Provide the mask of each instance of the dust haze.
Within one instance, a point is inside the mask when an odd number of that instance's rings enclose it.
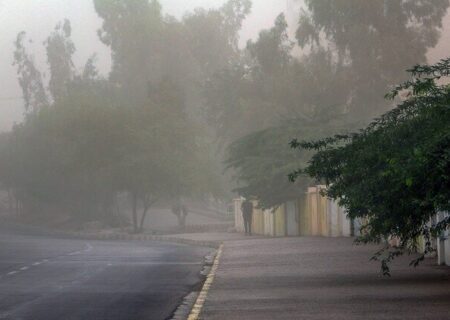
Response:
[[[449,1],[440,0],[409,5],[404,1],[375,1],[359,6],[315,6],[312,1],[276,0],[157,1],[135,0],[49,1],[0,1],[0,19],[2,23],[0,62],[2,85],[0,89],[0,180],[2,188],[0,211],[28,223],[73,230],[114,228],[133,233],[187,230],[213,225],[223,229],[230,228],[231,200],[238,195],[266,197],[269,206],[275,206],[308,186],[309,180],[294,186],[285,177],[298,165],[306,162],[311,154],[296,154],[287,145],[294,136],[312,139],[361,127],[393,106],[383,95],[394,85],[406,79],[406,70],[416,64],[438,61],[448,55],[450,39]],[[269,171],[278,182],[269,188],[257,177]],[[344,20],[334,19],[339,12]]]

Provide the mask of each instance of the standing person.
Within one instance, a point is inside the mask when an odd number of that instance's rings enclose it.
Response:
[[[242,203],[241,208],[243,216],[244,224],[245,234],[251,235],[252,216],[253,210],[253,203],[247,199]]]

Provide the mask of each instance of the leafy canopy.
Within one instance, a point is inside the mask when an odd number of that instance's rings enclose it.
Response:
[[[334,136],[312,142],[292,140],[291,147],[316,151],[306,168],[297,170],[290,175],[292,182],[305,173],[328,186],[326,193],[330,198],[337,199],[342,206],[346,208],[350,218],[362,218],[367,222],[363,229],[363,235],[358,241],[365,242],[379,242],[389,236],[399,237],[401,245],[375,256],[382,261],[383,271],[388,274],[387,263],[398,254],[416,249],[419,236],[424,236],[427,240],[425,254],[433,250],[430,243],[430,235],[437,235],[449,226],[450,217],[429,226],[429,222],[439,211],[450,211],[450,88],[448,84],[448,76],[450,72],[450,58],[431,66],[419,65],[409,70],[412,79],[394,88],[386,97],[400,100],[398,106],[376,119],[366,128],[354,133]],[[421,256],[414,264],[424,258]],[[402,101],[399,96],[406,97]]]

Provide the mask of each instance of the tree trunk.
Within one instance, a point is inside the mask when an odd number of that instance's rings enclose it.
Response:
[[[12,214],[13,212],[13,195],[11,189],[8,189],[8,210],[9,212],[7,213]]]
[[[157,199],[158,198],[153,198],[153,199],[149,196],[145,196],[143,199],[143,211],[141,217],[139,228],[140,232],[143,232],[143,228],[145,220],[147,214],[149,209],[156,203]]]
[[[149,207],[144,207],[141,217],[140,223],[139,226],[139,232],[143,233],[143,227],[145,220]]]
[[[132,195],[132,211],[133,229],[134,233],[137,233],[138,231],[137,213],[137,197],[136,193],[133,192]]]

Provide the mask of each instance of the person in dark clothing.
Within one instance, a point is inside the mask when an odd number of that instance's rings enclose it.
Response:
[[[245,234],[251,235],[252,217],[253,209],[253,205],[251,201],[247,200],[246,200],[242,203],[241,207],[243,216],[244,224]]]

